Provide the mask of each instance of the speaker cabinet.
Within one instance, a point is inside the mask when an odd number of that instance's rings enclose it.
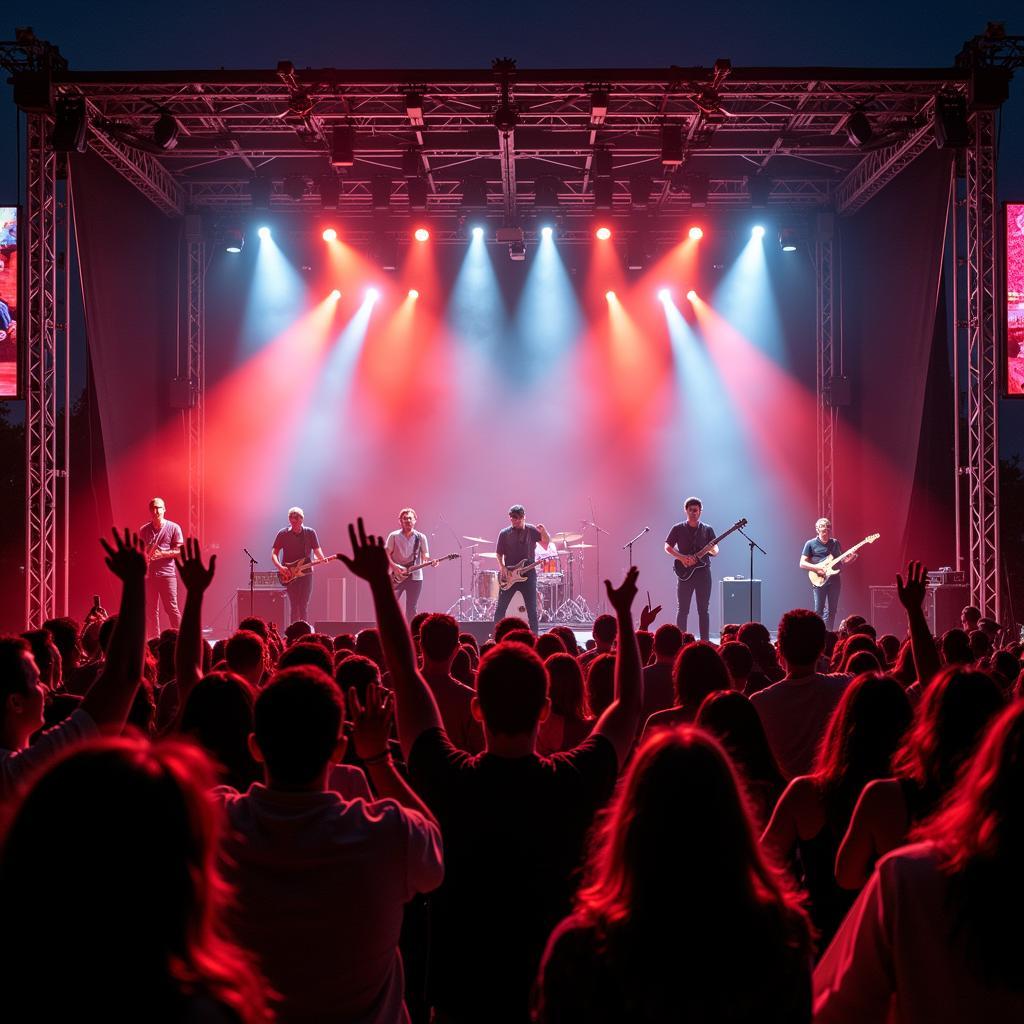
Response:
[[[952,628],[959,627],[961,623],[961,611],[969,602],[969,588],[964,585],[940,585],[927,588],[923,607],[930,631],[937,636]],[[871,600],[871,613],[869,619],[879,635],[891,633],[901,638],[907,634],[907,622],[905,610],[899,601],[896,586],[874,586],[870,588]]]
[[[268,623],[273,622],[283,631],[288,624],[285,609],[285,590],[254,590],[251,595],[252,599],[250,604],[250,591],[246,589],[238,589],[236,597],[236,623],[242,619],[251,615],[259,617]]]
[[[720,600],[721,620],[722,625],[733,623],[743,624],[749,621],[761,622],[761,580],[757,579],[752,580],[727,577],[721,580]]]

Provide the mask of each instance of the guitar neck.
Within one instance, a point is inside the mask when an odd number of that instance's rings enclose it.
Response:
[[[838,562],[854,553],[866,544],[874,542],[869,538],[865,538],[848,549],[835,558],[833,562]]]
[[[720,535],[715,538],[701,549],[701,556],[706,555],[714,547],[734,532],[741,528],[741,523],[736,523],[731,527]]]

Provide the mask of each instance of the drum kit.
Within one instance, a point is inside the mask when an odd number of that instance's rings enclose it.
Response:
[[[595,617],[582,594],[583,572],[586,551],[595,546],[585,542],[583,534],[563,531],[549,535],[554,549],[537,567],[538,620],[548,623],[591,623]],[[498,569],[489,568],[490,561],[498,558],[496,551],[477,551],[479,545],[489,545],[494,542],[483,537],[464,535],[464,539],[470,542],[472,574],[469,593],[462,596],[447,612],[465,621],[493,621],[500,590]],[[521,592],[516,591],[506,611],[509,616],[528,617]]]

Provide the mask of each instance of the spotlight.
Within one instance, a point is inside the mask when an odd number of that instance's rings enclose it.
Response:
[[[785,227],[780,230],[779,237],[779,243],[783,252],[792,252],[797,251],[798,244],[801,240],[801,233],[797,228],[789,227]]]
[[[526,246],[525,239],[520,238],[509,242],[509,256],[512,261],[519,262],[525,261],[526,257]]]
[[[415,127],[421,127],[424,125],[423,108],[423,97],[421,93],[411,90],[406,93],[405,98],[405,103],[407,115],[409,119],[410,126]]]
[[[686,292],[686,298],[691,302],[693,302],[698,298],[696,290],[691,289]]]
[[[848,139],[851,143],[859,148],[865,147],[874,138],[874,132],[863,109],[857,108],[849,116],[846,123],[846,131]]]
[[[371,287],[366,290],[365,296],[367,301],[371,303],[375,303],[379,299],[380,295],[378,289]]]
[[[333,129],[330,161],[333,167],[351,167],[354,163],[354,155],[353,132],[352,128],[348,126],[337,126]]]
[[[610,302],[616,299],[616,293],[612,290],[608,290],[605,294],[606,300]]]
[[[667,123],[662,126],[662,139],[661,160],[662,166],[676,167],[682,164],[684,156],[682,130],[679,124]]]
[[[764,226],[760,225],[756,225],[752,227],[751,233],[752,237],[756,239],[762,239],[765,234],[765,230]]]
[[[591,102],[590,117],[590,122],[592,126],[604,125],[607,116],[609,104],[609,91],[606,87],[592,90],[590,97]]]
[[[416,241],[425,242],[430,239],[430,233],[428,229],[424,227],[417,227],[414,232],[414,237]]]
[[[477,225],[472,228],[472,235],[473,239],[479,241],[483,239],[485,232],[483,226]]]
[[[596,238],[603,241],[608,240],[612,237],[612,232],[610,228],[606,226],[601,226],[596,229],[595,234]]]
[[[337,240],[337,231],[333,228],[326,228],[322,233],[322,237],[324,241],[332,242]]]
[[[271,231],[269,227],[264,225],[264,226],[259,227],[257,232],[258,236],[261,240],[268,240],[271,236]]]
[[[410,289],[407,294],[409,299],[415,300],[419,298],[419,294],[418,290],[414,289]]]
[[[670,289],[666,288],[661,288],[657,293],[658,299],[664,303],[669,301],[671,297]]]
[[[226,251],[230,253],[237,254],[241,252],[244,245],[244,233],[241,228],[234,226],[224,229],[223,237]]]
[[[168,111],[162,111],[153,128],[153,141],[162,150],[173,150],[177,145],[180,128],[175,118]]]
[[[698,226],[694,226],[689,229],[688,233],[688,237],[692,240],[696,241],[701,239],[704,234],[703,230]]]
[[[541,235],[543,239],[551,239],[553,235],[553,228],[549,225],[544,225],[541,229]]]
[[[341,296],[341,291],[337,289],[333,289],[331,292],[329,297],[333,300],[338,300]]]

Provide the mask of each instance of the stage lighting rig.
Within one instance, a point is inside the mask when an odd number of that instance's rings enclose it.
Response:
[[[664,123],[662,129],[661,164],[666,167],[677,167],[683,163],[684,155],[684,149],[681,125],[676,123]]]
[[[332,133],[331,156],[331,164],[335,167],[350,167],[354,165],[354,134],[352,128],[348,126],[336,126]]]
[[[604,124],[608,113],[609,103],[609,90],[605,87],[599,87],[591,90],[590,95],[590,124],[594,127],[600,126]]]
[[[780,229],[779,240],[780,247],[783,252],[794,252],[798,250],[799,246],[804,240],[804,233],[799,227],[787,226]]]
[[[423,163],[419,149],[415,146],[410,146],[403,152],[402,161],[402,175],[407,179],[411,179],[419,177],[423,169]]]
[[[503,227],[496,230],[495,240],[499,243],[508,245],[509,256],[512,261],[525,261],[526,253],[525,233],[521,227]]]
[[[241,253],[244,246],[245,238],[243,229],[236,225],[231,225],[223,228],[222,232],[222,236],[225,249],[228,253],[236,254]]]
[[[175,118],[168,111],[162,110],[153,127],[153,143],[162,150],[169,151],[177,147],[180,127]]]
[[[509,58],[503,58],[492,61],[492,70],[499,81],[500,97],[492,116],[494,126],[500,133],[510,133],[516,128],[520,115],[520,106],[513,101],[511,88],[516,69],[516,60]]]
[[[846,123],[846,133],[850,143],[860,148],[866,147],[874,139],[874,132],[865,112],[862,108],[856,108],[849,116]]]
[[[424,127],[423,94],[415,90],[409,90],[405,96],[405,102],[406,112],[409,119],[410,126],[415,127]]]

